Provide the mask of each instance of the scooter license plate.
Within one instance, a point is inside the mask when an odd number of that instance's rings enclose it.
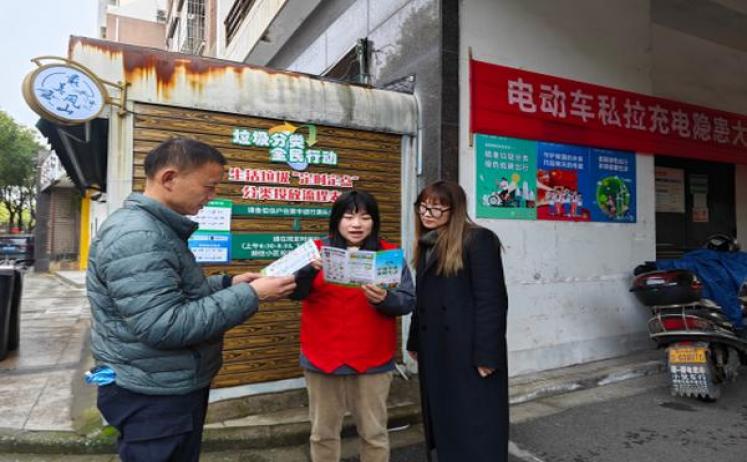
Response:
[[[706,356],[707,348],[703,347],[678,347],[669,349],[669,364],[705,364],[707,360]]]

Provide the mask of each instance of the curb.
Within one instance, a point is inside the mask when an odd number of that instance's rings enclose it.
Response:
[[[203,449],[208,451],[256,449],[293,446],[307,443],[310,431],[310,422],[276,425],[235,427],[231,428],[211,428],[205,430],[203,441]],[[421,422],[420,405],[412,403],[394,407],[389,409],[388,427],[393,428],[416,424]],[[347,416],[343,422],[342,438],[353,436],[356,434],[354,423],[351,417]]]
[[[659,374],[666,371],[666,362],[658,350],[645,352],[635,355],[635,360],[627,363],[620,363],[625,359],[617,358],[578,365],[565,368],[547,371],[515,377],[509,380],[509,405],[516,405],[550,396],[598,387],[632,379]]]
[[[67,275],[68,271],[57,271],[52,273],[55,278],[64,284],[73,288],[78,289],[86,289],[85,279],[82,282],[72,278]]]
[[[33,454],[109,454],[115,452],[115,437],[110,430],[111,435],[107,435],[106,429],[102,430],[94,437],[90,437],[79,435],[73,432],[31,431],[0,429],[0,453]]]
[[[115,445],[117,434],[113,427],[104,427],[96,432],[85,436],[70,432],[23,431],[4,429],[0,429],[0,453],[27,454],[60,454],[81,455],[112,454],[116,453]],[[262,449],[294,446],[304,444],[308,441],[310,426],[309,422],[271,425],[219,428],[205,428],[202,449],[208,452],[229,450]],[[421,421],[419,404],[407,404],[389,409],[389,426],[391,428],[417,424]],[[355,427],[351,417],[347,415],[343,425],[342,438],[355,435]]]

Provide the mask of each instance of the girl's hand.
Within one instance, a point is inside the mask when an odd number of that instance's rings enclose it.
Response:
[[[313,268],[318,271],[321,271],[322,269],[322,260],[320,259],[315,259],[310,263]]]
[[[485,378],[492,374],[495,370],[496,369],[492,368],[479,366],[478,365],[477,370],[479,374],[482,378]]]
[[[361,287],[366,297],[370,303],[374,304],[378,304],[384,301],[388,292],[384,289],[375,285],[368,284],[366,285],[362,285]]]

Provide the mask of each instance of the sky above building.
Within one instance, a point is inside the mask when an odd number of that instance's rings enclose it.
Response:
[[[4,3],[4,10],[0,17],[0,56],[2,64],[0,71],[0,109],[8,113],[20,123],[30,127],[34,126],[39,117],[29,108],[23,98],[21,88],[24,77],[36,67],[30,60],[35,57],[46,55],[66,57],[70,35],[96,37],[97,17],[97,0],[12,0]]]

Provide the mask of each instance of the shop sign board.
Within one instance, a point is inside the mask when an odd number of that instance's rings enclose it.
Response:
[[[231,243],[231,252],[232,258],[239,260],[257,260],[278,259],[310,239],[319,239],[323,237],[322,235],[278,233],[235,233]]]
[[[233,204],[233,216],[240,216],[265,217],[314,218],[320,218],[327,219],[331,214],[331,208],[327,207],[300,207],[276,205]]]
[[[470,60],[470,112],[472,133],[490,134],[600,147],[620,150],[735,163],[747,163],[747,116],[650,96],[478,61]]]
[[[205,264],[204,271],[208,274],[255,272],[265,268],[268,274],[288,274],[307,262],[289,259],[271,265],[306,242],[306,251],[317,248],[308,240],[326,237],[333,199],[356,187],[374,193],[381,207],[383,237],[396,242],[401,235],[401,198],[400,183],[402,140],[400,135],[374,132],[345,127],[297,125],[260,117],[210,112],[186,108],[134,103],[133,160],[133,189],[142,191],[146,180],[141,163],[156,141],[162,141],[176,133],[189,137],[209,141],[229,159],[224,180],[216,187],[221,200],[209,203],[195,219],[201,226],[188,242],[198,261]],[[265,310],[252,320],[227,332],[224,341],[224,367],[212,382],[212,387],[225,387],[295,378],[303,374],[298,367],[298,331],[300,319],[300,304],[289,299],[268,303]],[[303,140],[303,162],[298,162],[298,153],[289,149],[299,149]],[[303,246],[297,253],[305,254]]]
[[[296,126],[286,122],[284,124],[273,127],[268,130],[251,129],[238,127],[233,129],[232,143],[247,147],[259,147],[268,149],[270,162],[286,163],[295,170],[301,171],[306,170],[309,165],[316,165],[337,166],[337,153],[332,150],[313,149],[316,142],[316,126],[310,125]],[[299,131],[303,128],[307,128],[309,133],[307,137]]]
[[[636,185],[635,154],[630,152],[591,148],[575,145],[516,139],[507,137],[479,134],[475,135],[477,218],[502,218],[561,221],[586,221],[624,223],[636,222]]]
[[[90,71],[72,62],[68,62],[64,64],[50,64],[39,67],[27,75],[23,83],[23,95],[28,105],[41,117],[63,125],[72,125],[84,123],[98,116],[102,111],[107,101],[107,93],[100,80]]]

